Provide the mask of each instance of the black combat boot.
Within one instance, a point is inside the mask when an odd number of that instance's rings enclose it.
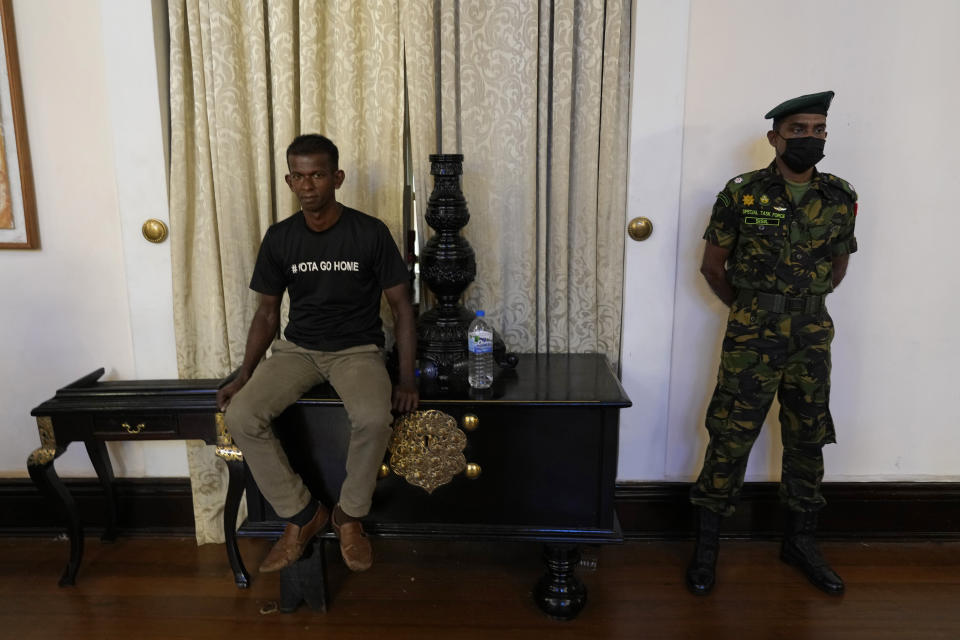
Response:
[[[694,552],[686,571],[686,585],[691,592],[696,595],[706,595],[710,593],[715,583],[715,575],[719,544],[719,527],[721,519],[720,515],[703,507],[698,508],[698,524]]]
[[[845,589],[844,582],[831,568],[823,557],[814,538],[817,526],[817,512],[789,512],[787,519],[786,534],[782,544],[780,556],[783,561],[799,568],[816,587],[831,595],[841,595]]]

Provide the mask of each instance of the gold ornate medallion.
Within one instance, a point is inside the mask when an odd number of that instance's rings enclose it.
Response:
[[[465,469],[466,461],[463,452],[467,444],[466,434],[460,429],[452,416],[436,410],[408,412],[396,421],[389,446],[391,467],[396,474],[406,479],[408,483],[418,486],[431,493],[437,488],[450,482],[454,476]]]

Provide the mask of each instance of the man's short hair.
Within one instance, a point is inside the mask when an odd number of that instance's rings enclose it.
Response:
[[[303,134],[295,138],[287,148],[286,153],[288,160],[290,156],[325,155],[331,160],[334,169],[339,169],[339,151],[335,144],[329,139],[324,136],[317,134]]]

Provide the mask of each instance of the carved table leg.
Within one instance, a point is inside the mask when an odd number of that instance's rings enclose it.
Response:
[[[33,451],[28,458],[27,464],[30,477],[41,491],[60,504],[67,518],[68,535],[71,543],[70,559],[59,582],[60,586],[73,585],[82,558],[83,548],[83,531],[75,502],[55,471],[53,462],[63,451],[56,444],[51,418],[47,416],[37,416],[37,423],[41,447]]]
[[[230,565],[233,571],[236,585],[241,588],[249,587],[250,577],[242,561],[237,543],[236,524],[240,501],[242,497],[245,481],[245,468],[242,460],[226,460],[229,471],[229,484],[224,509],[224,524],[225,544]]]
[[[580,557],[579,547],[574,544],[545,544],[544,557],[547,569],[534,588],[534,599],[538,607],[549,617],[562,620],[571,620],[577,616],[586,604],[587,592],[585,585],[575,576],[575,569],[578,565]]]
[[[223,417],[223,413],[217,413],[215,417],[217,429],[217,438],[216,455],[226,462],[229,473],[229,483],[224,508],[224,525],[225,544],[229,562],[234,574],[235,584],[240,588],[247,588],[250,584],[250,576],[242,561],[237,543],[236,524],[240,501],[244,490],[246,472],[242,453],[233,442],[227,430]]]
[[[102,542],[114,542],[117,537],[117,503],[113,485],[114,475],[105,442],[98,440],[89,440],[85,442],[86,449],[96,472],[105,496],[106,520],[105,529],[101,537]]]

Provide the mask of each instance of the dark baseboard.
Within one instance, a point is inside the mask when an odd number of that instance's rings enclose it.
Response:
[[[960,539],[960,483],[861,482],[824,484],[824,492],[829,504],[821,514],[820,531],[823,538],[849,539]],[[119,511],[120,535],[192,535],[194,531],[191,488],[188,478],[119,478],[115,482]],[[662,540],[691,538],[693,511],[687,499],[688,483],[626,482],[616,485],[616,506],[622,529],[627,539],[651,539]],[[59,509],[26,478],[0,479],[0,535],[56,535],[64,531],[64,518]],[[737,513],[723,523],[724,536],[760,539],[778,538],[782,534],[783,513],[777,499],[777,483],[746,483]],[[105,500],[101,487],[95,479],[65,479],[65,484],[76,501],[87,534],[98,534],[104,527]]]
[[[190,482],[188,478],[117,478],[113,484],[118,506],[118,527],[120,535],[193,535],[195,530]],[[56,535],[65,532],[65,516],[55,502],[40,492],[29,478],[0,478],[0,535]],[[99,534],[105,527],[106,503],[103,490],[97,480],[92,479],[64,479],[64,483],[76,502],[86,534]]]
[[[819,519],[819,537],[835,539],[960,539],[960,483],[904,482],[837,482],[823,484],[823,493],[828,502]],[[689,483],[617,483],[616,507],[626,539],[675,539],[692,538],[694,511],[688,500]],[[745,483],[741,501],[734,515],[724,520],[721,531],[725,537],[761,539],[782,537],[785,514],[778,498],[778,483]]]

